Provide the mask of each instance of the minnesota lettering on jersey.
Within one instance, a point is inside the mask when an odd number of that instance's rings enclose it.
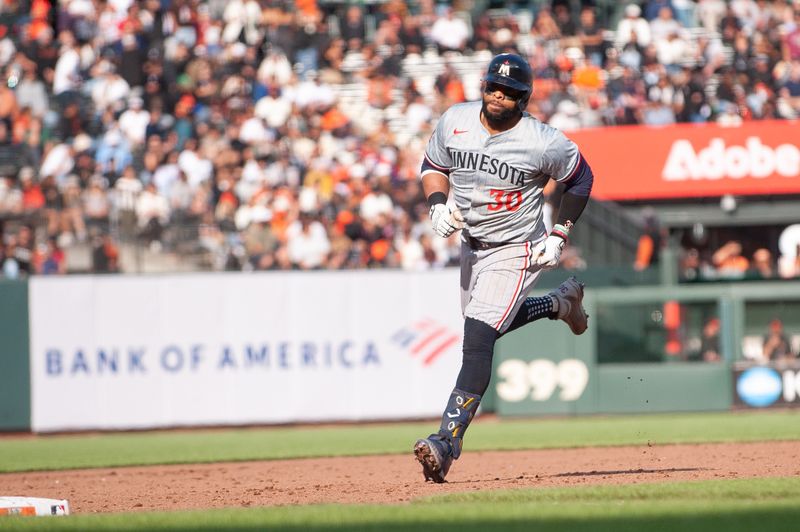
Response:
[[[525,172],[512,166],[505,162],[492,157],[487,154],[468,151],[457,150],[452,148],[447,148],[453,163],[453,168],[469,168],[473,170],[490,173],[497,176],[503,181],[507,180],[514,185],[522,186],[524,183]]]

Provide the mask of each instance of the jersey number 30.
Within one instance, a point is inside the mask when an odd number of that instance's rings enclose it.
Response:
[[[488,205],[488,211],[493,212],[504,209],[512,212],[518,210],[522,202],[522,195],[521,191],[508,191],[496,189],[490,189],[489,193],[495,201]]]

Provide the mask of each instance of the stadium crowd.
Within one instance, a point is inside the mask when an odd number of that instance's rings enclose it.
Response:
[[[577,14],[567,2],[535,2],[531,9],[472,12],[423,0],[409,4],[393,0],[366,5],[308,0],[3,0],[0,4],[0,214],[2,276],[11,277],[66,272],[66,250],[81,244],[91,249],[93,272],[119,271],[121,245],[132,241],[155,252],[205,253],[212,269],[429,268],[455,262],[459,238],[433,239],[417,176],[423,148],[439,113],[471,92],[454,67],[437,71],[432,94],[426,94],[404,68],[430,55],[450,59],[515,51],[529,59],[536,78],[530,113],[562,130],[603,125],[717,121],[721,123],[800,116],[800,2],[753,0],[652,0],[620,6],[614,17],[599,17],[595,6],[586,2]],[[367,127],[340,104],[338,87],[355,83],[365,87],[366,105],[380,114],[399,98],[407,135],[400,135],[387,117]]]

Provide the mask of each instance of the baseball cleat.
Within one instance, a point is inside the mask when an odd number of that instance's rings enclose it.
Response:
[[[452,463],[453,459],[449,451],[449,444],[442,440],[432,437],[419,440],[414,444],[414,453],[417,460],[423,466],[423,474],[426,481],[430,480],[436,483],[443,483]]]
[[[572,275],[560,285],[557,289],[549,294],[557,300],[559,305],[558,318],[568,324],[574,334],[579,335],[586,331],[588,327],[588,315],[582,305],[582,301],[584,294],[584,284],[580,282]]]

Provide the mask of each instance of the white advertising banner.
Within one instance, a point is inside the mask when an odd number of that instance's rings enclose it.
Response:
[[[32,429],[39,432],[90,429],[122,429],[179,426],[307,422],[314,421],[399,419],[438,416],[455,382],[460,363],[463,324],[460,313],[458,270],[425,272],[301,272],[245,274],[203,274],[131,277],[127,276],[33,277],[30,282]]]

